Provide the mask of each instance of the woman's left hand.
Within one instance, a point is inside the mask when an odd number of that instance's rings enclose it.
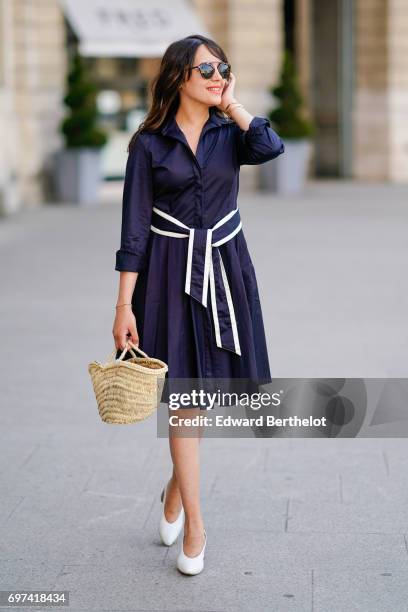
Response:
[[[221,103],[216,107],[223,111],[224,111],[230,103],[236,101],[234,94],[234,90],[236,82],[235,76],[231,71],[229,80],[226,84],[223,90],[221,101]]]

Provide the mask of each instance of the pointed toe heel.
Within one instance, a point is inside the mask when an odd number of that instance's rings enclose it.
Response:
[[[161,493],[160,499],[163,504],[162,512],[159,525],[159,533],[162,543],[168,546],[172,545],[177,539],[179,535],[182,530],[184,523],[184,508],[182,507],[178,517],[174,522],[168,522],[165,516],[164,511],[164,507],[166,495],[167,482]]]

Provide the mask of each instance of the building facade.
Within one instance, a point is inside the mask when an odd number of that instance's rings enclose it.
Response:
[[[405,51],[408,31],[408,4],[400,0],[235,0],[195,0],[190,3],[207,30],[226,50],[237,78],[236,95],[253,114],[266,114],[274,105],[268,90],[278,80],[283,48],[291,47],[295,56],[306,112],[315,122],[314,150],[310,176],[333,176],[364,180],[408,182],[408,126],[405,120],[408,108],[408,55]],[[63,98],[67,65],[67,21],[62,2],[55,0],[0,0],[0,129],[3,137],[0,142],[0,213],[8,214],[20,208],[39,205],[51,197],[50,179],[54,154],[63,144],[57,127],[64,114]],[[154,76],[160,57],[138,60],[137,69],[147,82]],[[243,168],[243,185],[253,189],[257,184],[256,168]]]

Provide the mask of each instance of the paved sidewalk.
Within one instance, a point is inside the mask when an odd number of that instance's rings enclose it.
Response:
[[[161,510],[160,491],[172,468],[167,439],[157,439],[155,418],[133,426],[108,426],[99,420],[87,368],[89,360],[106,358],[114,346],[111,334],[119,273],[114,270],[114,254],[119,242],[120,206],[107,198],[99,209],[49,206],[0,221],[2,374],[0,454],[0,589],[70,590],[70,611],[193,611],[406,612],[408,596],[408,445],[407,439],[204,439],[202,443],[202,507],[208,538],[204,573],[194,577],[182,576],[174,566],[182,539],[169,549],[160,544],[157,529]],[[329,181],[310,184],[302,197],[275,198],[267,194],[241,195],[240,204],[246,237],[256,269],[265,321],[273,377],[407,377],[408,345],[406,315],[408,311],[407,264],[408,188],[386,185],[359,185]]]

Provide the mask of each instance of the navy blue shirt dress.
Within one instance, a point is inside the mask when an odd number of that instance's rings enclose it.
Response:
[[[270,371],[262,313],[255,271],[248,249],[237,204],[240,165],[262,164],[284,152],[284,143],[272,128],[267,118],[255,116],[245,132],[234,121],[224,116],[214,107],[210,107],[209,117],[202,129],[195,156],[178,124],[173,111],[159,129],[140,132],[128,157],[124,182],[120,249],[116,253],[116,270],[139,272],[132,300],[132,309],[136,318],[140,348],[149,355],[164,360],[169,368],[166,378],[223,379],[246,379],[264,384],[272,381]],[[163,400],[168,398],[167,380]]]

